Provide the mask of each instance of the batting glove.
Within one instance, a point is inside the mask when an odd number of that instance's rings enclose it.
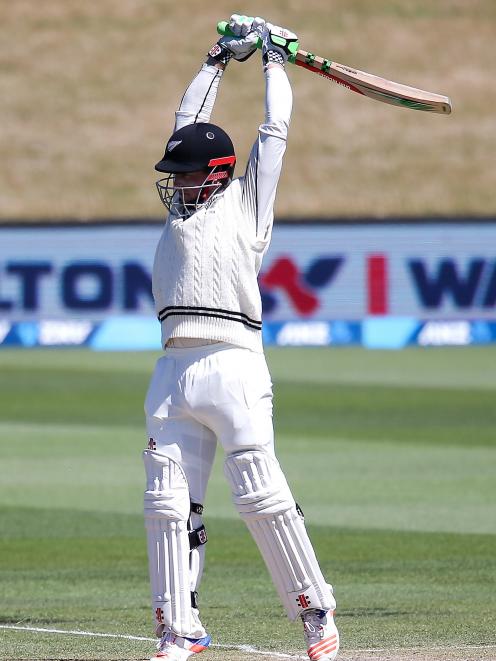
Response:
[[[216,60],[226,64],[233,58],[238,61],[243,62],[247,60],[256,50],[259,36],[265,25],[265,20],[259,17],[251,17],[235,14],[231,16],[228,24],[230,30],[234,36],[230,35],[223,36],[209,51],[208,55]]]
[[[284,65],[290,55],[295,54],[298,49],[298,38],[296,34],[284,28],[267,23],[266,22],[265,27],[261,34],[262,42],[262,60],[266,66],[271,63],[276,63]]]

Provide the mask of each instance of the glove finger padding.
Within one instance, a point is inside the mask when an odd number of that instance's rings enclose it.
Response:
[[[261,31],[265,25],[265,20],[259,17],[250,17],[235,14],[231,16],[229,23],[229,29],[234,35],[224,35],[211,50],[209,53],[210,56],[225,63],[232,57],[238,61],[245,61],[255,52]]]
[[[250,32],[258,30],[265,24],[265,20],[260,17],[255,17],[233,14],[230,18],[228,25],[234,36],[245,38]]]
[[[253,17],[248,17],[243,15],[233,14],[230,18],[228,25],[230,29],[234,36],[238,37],[244,37],[248,34],[251,23],[253,21]]]
[[[255,52],[260,33],[265,25],[265,19],[259,17],[255,17],[233,14],[229,21],[229,28],[236,38],[225,37],[220,40],[225,48],[229,50],[237,61],[244,62]]]
[[[223,36],[211,49],[208,54],[212,58],[226,65],[232,57],[241,62],[245,61],[254,53],[266,23],[264,19],[260,17],[251,17],[237,14],[233,14],[228,23],[228,27],[231,34]]]

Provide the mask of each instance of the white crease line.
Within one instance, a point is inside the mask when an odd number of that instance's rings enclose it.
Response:
[[[157,638],[146,637],[130,635],[81,631],[77,630],[63,630],[43,628],[12,625],[6,625],[0,624],[0,629],[7,629],[21,631],[25,631],[83,636],[92,637],[112,638],[152,642],[156,642]],[[234,649],[251,654],[271,656],[288,659],[301,659],[306,660],[307,656],[295,655],[259,650],[249,645],[231,645],[211,644],[210,647],[222,649]]]
[[[90,632],[75,630],[63,630],[13,625],[8,625],[0,624],[0,629],[8,629],[12,630],[73,635],[92,637],[98,637],[152,642],[156,642],[156,638],[138,636],[121,634]],[[490,649],[496,648],[496,644],[484,644],[482,645],[464,645],[445,647],[447,646],[397,648],[363,648],[352,650],[347,649],[343,651],[355,654],[360,653],[380,653],[403,652],[436,651]],[[307,656],[297,655],[259,650],[249,645],[230,645],[212,644],[211,647],[222,649],[235,649],[244,652],[259,655],[270,656],[288,659],[300,659],[308,661]]]
[[[1,624],[0,628],[5,629],[9,629],[21,631],[27,631],[45,633],[50,633],[74,635],[96,637],[117,638],[121,638],[131,640],[152,641],[157,640],[151,638],[129,635],[114,634],[94,632],[89,632],[74,630],[63,630],[43,628],[32,627],[13,625],[5,625]]]

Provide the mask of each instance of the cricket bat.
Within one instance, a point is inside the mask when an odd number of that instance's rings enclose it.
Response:
[[[352,91],[378,101],[397,106],[434,113],[450,115],[452,107],[449,97],[394,82],[378,76],[323,58],[305,50],[297,49],[297,43],[296,47],[288,59],[291,63],[324,77]],[[232,35],[226,21],[220,21],[217,26],[218,33]],[[259,39],[256,47],[261,48],[263,42]]]

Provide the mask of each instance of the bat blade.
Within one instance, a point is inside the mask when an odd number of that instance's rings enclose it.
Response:
[[[315,55],[303,50],[299,50],[294,54],[290,55],[289,61],[297,65],[322,76],[350,90],[381,102],[397,106],[434,113],[449,115],[452,109],[449,97],[408,86],[379,77]],[[233,35],[226,21],[220,21],[217,26],[217,33]],[[262,41],[259,37],[257,44],[258,49],[262,47]]]
[[[452,107],[449,97],[405,85],[325,59],[302,50],[299,50],[293,59],[295,64],[320,75],[350,90],[378,101],[406,108],[447,115],[451,113]]]

